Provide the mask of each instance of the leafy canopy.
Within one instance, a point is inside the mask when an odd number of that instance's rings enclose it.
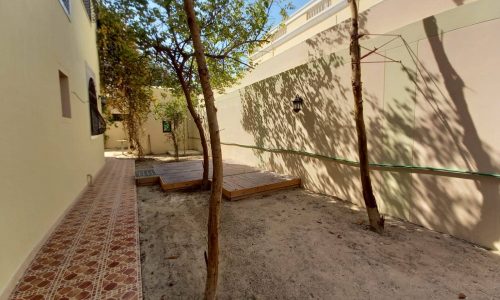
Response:
[[[153,111],[156,119],[170,122],[173,130],[179,129],[180,125],[187,115],[187,110],[185,101],[181,98],[177,97],[174,97],[164,102],[155,103]]]
[[[246,70],[253,67],[253,63],[249,58],[250,54],[268,40],[270,28],[269,22],[271,6],[285,2],[265,0],[201,0],[196,2],[196,11],[201,31],[211,78],[211,85],[220,92],[237,82],[243,75]],[[176,71],[181,70],[182,76],[194,91],[199,91],[197,73],[192,71],[195,66],[191,37],[187,23],[182,1],[168,0],[108,0],[106,2],[125,17],[129,25],[135,29],[137,36],[137,40],[143,52],[153,55],[155,59],[172,78],[168,81],[174,89],[174,93],[180,91],[181,87]],[[289,6],[284,5],[282,10]]]
[[[104,6],[100,6],[99,9],[97,36],[99,55],[101,87],[102,93],[106,95],[107,99],[107,105],[112,108],[116,109],[125,114],[135,114],[141,116],[147,115],[152,99],[152,94],[150,86],[155,74],[151,69],[152,65],[151,59],[137,48],[135,31],[124,23],[120,15]]]

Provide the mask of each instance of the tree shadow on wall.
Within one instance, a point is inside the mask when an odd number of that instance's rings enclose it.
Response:
[[[308,53],[309,60],[320,58],[348,47],[350,43],[350,36],[351,24],[349,19],[319,33],[313,37],[306,40],[306,44],[309,50]],[[366,10],[358,14],[358,21],[359,27],[358,31],[360,35],[367,35],[369,32],[366,27],[370,10]],[[365,41],[369,36],[365,36],[360,39]]]
[[[413,99],[417,106],[423,113],[415,122],[415,141],[417,146],[414,150],[414,159],[421,162],[430,161],[435,165],[494,174],[497,168],[490,154],[495,150],[482,141],[472,118],[465,95],[466,84],[453,66],[445,51],[443,42],[434,16],[422,20],[432,54],[435,59],[439,73],[432,74],[423,64],[417,61],[420,71],[417,77],[413,72],[407,72],[408,77],[417,84],[406,88],[410,92],[416,88]],[[500,198],[498,179],[489,177],[465,176],[466,181],[453,179],[460,176],[439,177],[428,175],[419,175],[414,177],[414,197],[420,201],[412,206],[413,220],[436,229],[446,231],[456,235],[477,241],[489,247],[500,240],[500,222],[497,214]],[[387,118],[398,118],[394,112],[385,111]],[[444,85],[444,90],[439,89]]]
[[[357,143],[350,83],[350,58],[347,50],[328,55],[321,55],[324,49],[341,46],[349,42],[349,23],[345,22],[329,30],[333,34],[322,34],[306,42],[311,49],[316,49],[315,54],[318,58],[310,62],[253,84],[239,91],[242,102],[242,125],[245,130],[252,134],[258,147],[281,149],[291,149],[328,156],[347,158],[357,162]],[[326,163],[316,158],[287,153],[269,153],[255,150],[255,155],[259,157],[263,167],[301,177],[303,181],[309,188],[350,200],[355,203],[362,204],[357,167],[351,163]],[[302,112],[296,114],[292,112],[292,101],[297,94],[305,100]],[[377,109],[378,96],[365,92],[365,101],[373,109]],[[368,130],[368,135],[378,135],[381,127],[376,125]],[[375,152],[381,147],[376,139],[369,146]],[[366,20],[368,11],[364,11],[361,18],[361,29]],[[374,114],[371,118],[380,123],[380,114]],[[308,171],[315,168],[315,172]],[[334,179],[335,185],[331,184]]]
[[[350,79],[350,58],[347,50],[338,51],[349,39],[349,24],[345,22],[307,41],[311,55],[318,59],[248,86],[239,91],[242,104],[242,127],[252,134],[258,147],[297,150],[357,161],[357,144]],[[406,101],[393,101],[391,105],[383,105],[383,94],[372,76],[383,75],[385,65],[363,64],[363,71],[365,116],[371,161],[405,165],[418,161],[431,160],[439,166],[453,167],[465,162],[470,169],[485,172],[495,172],[494,163],[488,153],[490,149],[480,139],[468,109],[464,93],[465,85],[447,58],[442,42],[439,38],[435,20],[429,18],[424,20],[424,26],[434,55],[438,64],[440,74],[426,73],[424,77],[417,74],[417,62],[402,67],[412,83],[404,88]],[[499,208],[495,202],[499,200],[498,180],[494,178],[481,178],[441,173],[439,177],[428,171],[412,171],[397,169],[385,169],[374,172],[374,187],[378,197],[383,201],[392,215],[401,216],[432,228],[479,241],[484,245],[491,246],[499,240],[500,236],[485,235],[481,237],[482,232],[495,230],[499,225],[491,211]],[[271,153],[255,150],[256,156],[260,158],[262,166],[280,172],[300,176],[310,189],[333,195],[363,206],[359,180],[359,169],[351,163],[334,161],[287,153]],[[473,191],[464,194],[461,179],[468,179],[481,195],[480,201],[472,199]],[[295,95],[303,97],[305,101],[302,113],[293,114],[291,102]],[[433,111],[426,119],[415,119],[415,108],[419,105]],[[412,147],[415,139],[420,147],[433,150],[424,158]],[[442,97],[443,93],[432,83],[441,79],[450,97]],[[459,156],[449,156],[450,146],[458,149]],[[329,49],[337,49],[335,54],[323,55]],[[461,201],[451,203],[457,196]],[[368,11],[362,16],[366,22]],[[382,86],[393,83],[382,81]]]
[[[410,45],[405,42],[408,53],[412,56],[413,63],[401,65],[401,71],[407,75],[409,84],[404,87],[405,95],[398,99],[385,99],[383,113],[384,126],[381,137],[379,162],[403,165],[416,165],[495,173],[498,168],[490,155],[495,150],[481,141],[471,115],[465,95],[466,85],[451,63],[447,55],[434,17],[422,20],[429,41],[430,51],[436,62],[438,72],[432,73],[411,49]],[[379,191],[378,196],[391,198],[380,199],[391,204],[390,210],[405,215],[409,220],[440,231],[445,231],[492,248],[500,239],[500,221],[494,210],[498,212],[500,196],[498,179],[490,177],[481,177],[440,172],[439,176],[434,172],[419,170],[406,171],[402,170],[390,171],[385,169],[376,183],[375,189]],[[368,127],[380,126],[379,120],[367,120]]]

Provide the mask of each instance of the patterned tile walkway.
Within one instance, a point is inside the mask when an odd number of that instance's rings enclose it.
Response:
[[[11,299],[142,299],[136,194],[134,179],[134,161],[109,158],[102,172],[96,179],[93,186],[86,190],[40,250],[13,292]]]

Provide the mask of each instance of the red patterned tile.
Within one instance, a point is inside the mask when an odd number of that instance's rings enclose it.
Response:
[[[101,174],[97,177],[93,186],[84,191],[82,195],[36,256],[10,298],[12,299],[142,299],[139,254],[137,208],[134,175],[134,162],[130,160],[107,159],[106,164]]]

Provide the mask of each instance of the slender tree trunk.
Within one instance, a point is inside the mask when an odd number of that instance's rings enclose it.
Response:
[[[180,83],[185,97],[188,109],[196,125],[199,134],[202,147],[203,163],[202,190],[206,190],[210,188],[208,179],[209,173],[209,160],[208,147],[204,128],[200,117],[196,111],[193,105],[190,86],[186,81],[184,76],[184,72],[181,66],[177,63],[176,59],[172,53],[166,52],[173,66],[176,73],[178,79]]]
[[[131,119],[129,123],[129,133],[130,141],[133,146],[136,151],[137,149],[137,155],[140,160],[144,157],[144,150],[140,142],[139,137],[139,129],[138,129],[141,125],[136,123],[135,119]]]
[[[199,27],[196,20],[193,0],[184,0],[184,9],[187,16],[187,20],[193,42],[200,81],[202,88],[205,101],[212,153],[213,167],[213,172],[212,189],[209,204],[208,229],[208,245],[207,268],[207,276],[205,290],[205,299],[215,299],[218,277],[219,251],[219,241],[218,236],[220,216],[220,207],[221,203],[223,174],[222,155],[217,116],[213,92],[211,86],[209,72],[204,54],[204,48],[201,40]]]
[[[193,119],[198,130],[202,147],[203,155],[203,170],[202,189],[208,189],[209,187],[208,174],[209,176],[209,160],[207,140],[206,141],[205,133],[201,119],[195,109],[192,102],[190,90],[187,86],[183,79],[182,74],[178,75],[179,79],[182,81],[181,84],[185,97],[187,104],[188,109]]]
[[[139,159],[143,159],[144,157],[144,149],[141,143],[140,138],[140,131],[142,127],[142,123],[137,121],[138,120],[134,120],[135,128],[134,126],[135,132],[134,130],[134,135],[136,146],[136,148],[138,152],[138,157]]]
[[[138,120],[136,114],[136,108],[133,101],[128,98],[129,92],[128,94],[127,88],[123,89],[123,94],[127,97],[128,107],[128,112],[127,116],[123,121],[128,133],[129,143],[129,149],[131,145],[137,151],[138,159],[141,160],[144,156],[144,150],[140,142],[139,131],[142,124]]]
[[[351,40],[350,47],[352,74],[352,85],[355,104],[355,117],[358,141],[358,149],[360,164],[360,174],[362,186],[363,196],[368,216],[371,229],[381,234],[384,229],[384,219],[380,216],[372,187],[368,164],[368,156],[366,132],[365,128],[363,112],[362,87],[361,79],[360,54],[358,27],[358,10],[356,0],[349,0],[352,17]]]
[[[180,160],[179,159],[179,153],[178,148],[177,137],[174,128],[172,128],[171,135],[172,133],[172,138],[174,146],[175,158],[176,161]]]

